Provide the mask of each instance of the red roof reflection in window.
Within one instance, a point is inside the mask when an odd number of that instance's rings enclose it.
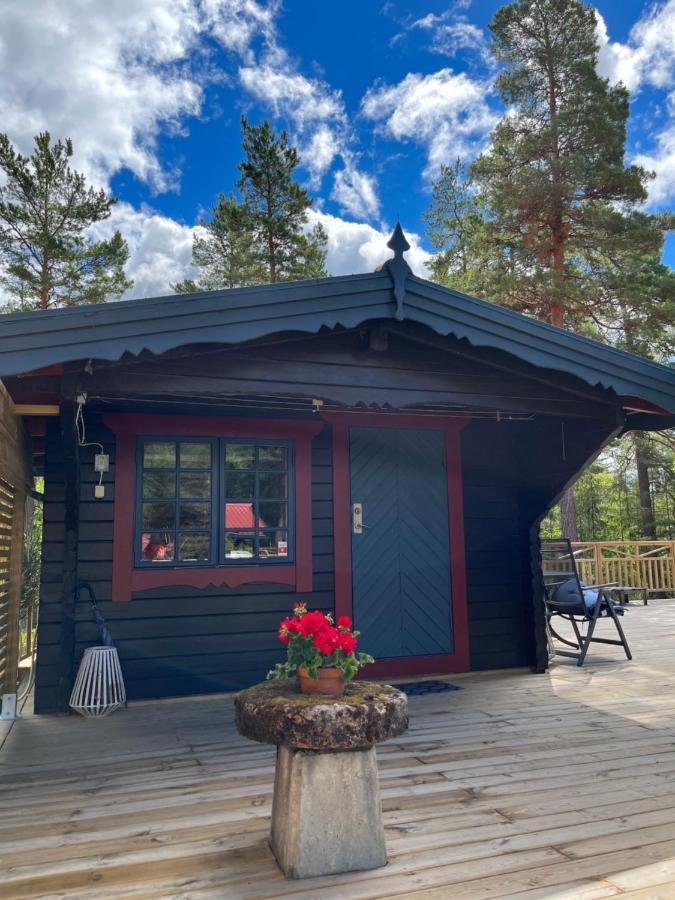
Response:
[[[226,508],[226,528],[240,530],[251,529],[255,527],[252,503],[235,503],[229,502],[225,504]],[[258,527],[265,527],[265,523],[263,519],[258,517]]]

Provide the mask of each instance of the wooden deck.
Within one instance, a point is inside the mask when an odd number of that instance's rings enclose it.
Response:
[[[411,896],[419,900],[514,898],[675,898],[675,601],[656,601],[630,609],[625,621],[635,660],[621,659],[620,648],[595,647],[581,671],[568,659],[556,663],[550,675],[514,673],[462,677],[462,691],[411,699],[410,733],[378,751],[390,863],[379,871],[286,883],[266,846],[274,759],[272,749],[242,741],[233,731],[230,697],[137,704],[103,721],[35,716],[14,724],[3,749],[0,794],[0,897],[121,897],[318,898],[377,898]]]

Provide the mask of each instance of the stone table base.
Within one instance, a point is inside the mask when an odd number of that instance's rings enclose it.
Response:
[[[326,753],[279,746],[277,752],[270,844],[279,865],[287,878],[301,878],[383,867],[387,860],[379,794],[376,752],[374,747],[364,750]]]
[[[386,855],[377,774],[375,744],[404,733],[408,725],[406,695],[390,686],[363,681],[347,684],[343,697],[299,694],[297,678],[257,684],[235,696],[235,720],[239,733],[255,741],[277,744],[277,756],[270,841],[271,848],[286,878],[300,878],[376,868],[386,864]]]

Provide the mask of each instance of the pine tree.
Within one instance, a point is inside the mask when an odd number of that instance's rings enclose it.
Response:
[[[245,158],[239,165],[240,177],[236,185],[242,196],[242,203],[251,219],[254,237],[253,254],[269,282],[298,279],[324,277],[327,273],[325,269],[325,246],[327,238],[324,230],[318,224],[308,236],[303,231],[312,202],[308,192],[294,180],[294,171],[300,162],[297,150],[289,145],[285,130],[276,136],[268,121],[259,126],[252,125],[242,116],[242,142]]]
[[[606,294],[602,288],[604,250],[617,252],[639,239],[647,252],[660,239],[659,228],[632,228],[634,221],[624,216],[625,208],[645,200],[648,175],[642,168],[624,165],[628,95],[623,85],[613,87],[596,72],[598,49],[595,33],[596,23],[594,7],[574,0],[519,0],[498,10],[491,24],[494,54],[504,66],[497,83],[501,98],[510,109],[493,132],[491,148],[474,162],[470,173],[482,206],[489,211],[479,253],[490,276],[490,294],[499,301],[563,327],[593,320],[605,311]]]
[[[491,25],[494,54],[504,66],[496,84],[509,110],[494,130],[491,147],[474,162],[465,178],[459,168],[444,171],[435,186],[434,200],[461,218],[463,227],[446,230],[436,228],[436,256],[431,266],[439,280],[463,287],[485,298],[553,323],[617,342],[622,304],[645,329],[655,327],[660,302],[673,290],[668,283],[671,273],[657,270],[665,227],[670,227],[669,217],[651,216],[636,209],[645,198],[649,175],[642,168],[624,165],[628,94],[623,85],[613,87],[597,74],[596,10],[578,0],[518,0],[497,10]],[[568,536],[576,537],[574,495],[569,490],[563,500],[563,529]],[[431,232],[440,220],[436,209],[429,224]]]
[[[256,259],[253,247],[254,243],[253,224],[246,206],[238,202],[235,196],[220,194],[208,219],[201,219],[199,224],[204,233],[195,235],[193,242],[192,262],[200,271],[199,281],[185,280],[172,286],[175,291],[181,293],[229,288],[263,283],[266,279],[263,267]]]
[[[659,255],[643,256],[633,261],[631,279],[622,279],[618,289],[620,293],[617,316],[618,346],[631,352],[663,362],[672,358],[675,348],[675,272],[661,262]],[[655,437],[648,433],[634,432],[630,435],[637,481],[642,538],[657,540],[657,524],[652,491],[652,471],[656,469],[658,456]],[[670,217],[663,216],[664,228]],[[645,298],[652,302],[646,304]]]
[[[242,142],[245,158],[239,165],[240,176],[236,184],[240,197],[221,194],[207,219],[200,221],[204,234],[195,236],[193,244],[193,263],[201,272],[198,282],[187,280],[172,286],[177,291],[205,290],[327,276],[325,265],[327,236],[320,224],[307,234],[308,211],[312,204],[309,194],[293,177],[299,162],[297,150],[289,145],[285,130],[277,137],[267,120],[258,126],[252,125],[242,116]]]
[[[485,214],[481,207],[466,166],[458,157],[453,165],[442,165],[438,178],[433,184],[432,202],[423,216],[426,223],[426,233],[435,252],[430,264],[431,279],[471,294],[482,293],[485,286],[481,277],[479,257],[480,236],[485,227]]]
[[[116,200],[105,191],[87,187],[85,176],[69,168],[74,146],[70,140],[52,142],[48,131],[36,136],[33,154],[28,158],[16,152],[6,134],[0,134],[0,171],[4,176],[4,182],[0,187],[0,281],[12,297],[8,308],[25,310],[98,303],[120,296],[134,284],[124,275],[124,266],[128,258],[128,247],[118,230],[107,240],[92,240],[89,231],[91,226],[108,218]]]

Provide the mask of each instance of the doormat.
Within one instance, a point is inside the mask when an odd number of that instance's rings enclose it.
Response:
[[[411,683],[404,683],[393,686],[409,695],[420,695],[453,691],[462,689],[461,687],[444,681],[434,680],[427,680]]]

